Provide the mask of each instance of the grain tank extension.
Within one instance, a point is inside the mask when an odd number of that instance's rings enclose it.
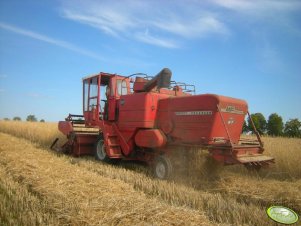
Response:
[[[137,74],[125,77],[117,74],[101,73],[83,78],[83,115],[69,115],[65,120],[58,123],[59,130],[67,136],[68,140],[62,147],[54,149],[77,156],[88,154],[94,154],[96,159],[106,162],[116,162],[122,160],[139,160],[148,163],[153,167],[155,176],[162,179],[168,178],[172,174],[173,162],[169,159],[174,149],[180,147],[184,153],[192,148],[206,148],[214,159],[227,165],[236,164],[242,164],[249,168],[259,168],[273,162],[274,158],[263,155],[264,148],[258,133],[256,140],[242,139],[240,137],[245,117],[249,115],[247,103],[243,100],[212,94],[194,95],[194,86],[171,81],[171,71],[166,68],[153,77],[143,74]],[[56,140],[52,146],[56,146]]]

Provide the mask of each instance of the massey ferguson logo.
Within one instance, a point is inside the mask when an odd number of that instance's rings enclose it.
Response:
[[[244,112],[238,109],[237,109],[233,106],[227,106],[226,108],[222,108],[221,111],[221,112],[225,112],[237,114],[244,114]]]
[[[180,116],[188,116],[203,115],[212,115],[212,111],[187,111],[183,112],[175,112],[175,115]]]

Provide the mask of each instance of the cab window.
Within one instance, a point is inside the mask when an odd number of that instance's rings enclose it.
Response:
[[[89,104],[89,108],[88,110],[90,111],[95,108],[96,108],[97,104],[98,87],[98,79],[99,78],[95,77],[90,80],[90,87]]]
[[[117,93],[119,96],[124,95],[128,94],[127,93],[127,85],[125,80],[117,80]]]

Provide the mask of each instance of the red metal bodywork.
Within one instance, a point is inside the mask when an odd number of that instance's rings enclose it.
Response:
[[[135,144],[140,147],[153,148],[162,148],[166,145],[167,141],[166,135],[159,129],[147,129],[145,130],[139,130],[135,136]]]
[[[173,138],[174,142],[194,144],[211,144],[215,142],[215,140],[224,140],[231,141],[234,143],[238,143],[240,136],[246,112],[247,112],[247,105],[246,101],[216,95],[207,94],[203,95],[199,95],[164,99],[159,102],[158,117],[158,127]],[[226,107],[231,107],[237,110],[237,112],[226,111]],[[226,127],[223,124],[223,120],[227,123]],[[217,105],[223,111],[219,112]],[[227,127],[229,134],[229,138],[226,129]]]
[[[245,117],[248,112],[248,104],[243,100],[211,94],[195,95],[185,92],[177,85],[170,89],[160,88],[154,88],[155,83],[146,85],[148,79],[137,77],[133,85],[133,91],[131,93],[130,78],[114,74],[101,73],[83,79],[84,86],[83,91],[83,112],[85,128],[94,128],[99,129],[97,133],[74,132],[73,125],[74,121],[70,119],[59,123],[59,129],[68,136],[73,132],[75,136],[71,143],[74,155],[93,153],[93,146],[99,136],[103,137],[105,143],[107,155],[111,158],[130,159],[136,159],[150,162],[156,155],[171,152],[173,146],[194,147],[207,148],[215,159],[226,164],[244,163],[257,164],[272,162],[273,158],[261,155],[264,149],[260,139],[256,141],[241,141],[240,137]],[[105,103],[104,108],[101,107],[102,99],[106,99]],[[107,96],[103,93],[105,88]],[[150,87],[148,91],[146,87]]]

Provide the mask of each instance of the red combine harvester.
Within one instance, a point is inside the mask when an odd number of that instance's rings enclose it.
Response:
[[[240,139],[241,132],[246,114],[250,117],[247,104],[243,100],[212,94],[194,95],[195,90],[193,85],[171,81],[171,71],[166,68],[152,78],[144,74],[136,74],[126,77],[117,74],[101,73],[83,78],[83,115],[75,115],[69,114],[65,121],[60,121],[58,125],[59,130],[68,137],[68,141],[60,148],[55,149],[76,156],[94,154],[96,159],[106,162],[116,162],[120,160],[138,160],[143,161],[153,166],[155,176],[161,179],[166,179],[171,175],[173,162],[169,159],[174,149],[181,147],[183,153],[193,147],[206,148],[214,159],[227,165],[234,164],[242,164],[249,168],[257,169],[274,161],[274,158],[263,155],[264,147],[253,123],[253,126],[258,140]],[[52,148],[56,145],[57,140],[53,143]]]

